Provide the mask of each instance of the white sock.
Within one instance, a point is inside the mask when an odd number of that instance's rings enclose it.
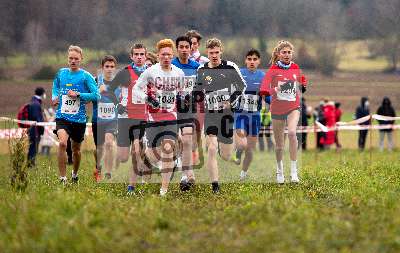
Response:
[[[247,172],[242,170],[240,174],[240,178],[241,176],[242,178],[247,176]]]
[[[188,180],[188,179],[187,175],[182,175],[181,180],[181,182],[187,182]]]
[[[67,177],[65,176],[61,177],[60,176],[60,180],[67,181]]]
[[[72,178],[76,178],[78,175],[72,172]]]
[[[160,196],[165,196],[167,194],[167,190],[163,190],[165,189],[160,188]]]
[[[293,160],[295,161],[291,161],[291,173],[293,174],[297,174],[297,160]]]
[[[281,160],[282,161],[277,161],[277,173],[282,174],[283,174],[283,161]]]

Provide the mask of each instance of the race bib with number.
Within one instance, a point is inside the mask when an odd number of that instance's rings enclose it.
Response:
[[[227,101],[229,101],[230,95],[228,89],[222,89],[224,90],[220,90],[212,92],[206,94],[206,98],[207,108],[210,110],[220,110],[224,108],[224,103]]]
[[[99,103],[98,106],[98,118],[107,120],[111,120],[115,118],[115,107],[114,103]]]
[[[277,99],[279,100],[288,101],[292,101],[290,102],[296,101],[297,89],[297,84],[296,82],[291,80],[288,80],[284,82],[280,81],[278,81],[278,86],[280,87],[280,91],[277,92]]]
[[[186,79],[185,80],[183,92],[184,95],[189,94],[193,91],[194,84],[195,84],[196,77],[194,76],[188,76],[184,78]]]
[[[61,101],[62,101],[61,109],[61,113],[66,114],[76,114],[79,112],[80,104],[80,99],[78,98],[72,98],[67,95],[62,95]]]
[[[258,107],[259,100],[259,96],[255,94],[245,94],[242,98],[242,109],[246,111],[253,112],[253,111],[257,111]]]
[[[157,90],[156,94],[156,98],[160,104],[161,109],[173,109],[175,105],[175,100],[176,96],[175,92],[171,91],[169,91]]]

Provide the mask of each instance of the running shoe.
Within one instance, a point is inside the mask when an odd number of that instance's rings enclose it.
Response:
[[[212,185],[212,190],[214,194],[218,194],[220,191],[220,187],[218,182],[213,182]]]
[[[135,187],[131,185],[128,185],[127,191],[127,195],[131,196],[134,195],[135,195]]]

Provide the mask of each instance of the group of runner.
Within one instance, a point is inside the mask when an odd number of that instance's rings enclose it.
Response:
[[[125,162],[131,157],[132,168],[127,192],[131,194],[135,192],[139,175],[144,180],[151,175],[155,166],[159,168],[161,175],[160,196],[166,195],[173,174],[179,166],[182,173],[180,188],[183,192],[189,190],[195,185],[194,166],[202,167],[202,131],[205,136],[207,151],[207,159],[206,166],[208,170],[213,192],[217,194],[220,190],[217,156],[229,161],[235,146],[238,160],[244,151],[244,157],[240,179],[246,179],[261,125],[260,110],[268,104],[272,115],[272,124],[276,145],[277,183],[284,184],[283,165],[284,131],[287,122],[291,165],[291,182],[299,182],[297,171],[297,147],[296,128],[300,113],[300,93],[305,91],[306,81],[298,66],[292,60],[294,46],[286,41],[280,41],[272,53],[270,69],[265,73],[259,69],[261,53],[254,49],[249,50],[245,57],[246,68],[239,69],[235,63],[222,59],[223,47],[222,42],[216,38],[208,39],[205,46],[208,58],[200,55],[199,48],[202,37],[198,32],[192,30],[174,40],[168,39],[159,40],[156,46],[158,63],[143,44],[138,43],[133,45],[130,51],[131,63],[116,74],[117,60],[112,56],[107,54],[101,61],[101,70],[96,78],[80,67],[83,56],[82,49],[77,46],[70,46],[68,50],[68,68],[59,69],[53,83],[52,102],[56,109],[56,133],[59,140],[58,163],[61,183],[66,184],[66,151],[68,138],[72,140],[73,161],[72,182],[77,182],[80,162],[80,145],[84,138],[87,117],[86,106],[88,102],[93,102],[92,128],[96,149],[95,153],[96,167],[94,174],[96,180],[111,179],[113,167]],[[117,144],[117,154],[114,154],[115,140]],[[103,176],[103,163],[105,171]]]

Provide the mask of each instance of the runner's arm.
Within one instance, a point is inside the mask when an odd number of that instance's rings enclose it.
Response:
[[[89,93],[79,93],[79,96],[81,100],[86,101],[96,101],[101,98],[99,93],[97,84],[95,80],[92,75],[88,74],[87,73],[85,80],[88,90],[89,88]]]
[[[239,104],[241,98],[245,92],[247,85],[239,69],[236,64],[232,63],[231,63],[234,70],[232,73],[231,86],[231,90],[233,91],[230,97],[230,102],[232,106],[233,107],[237,107]]]
[[[60,85],[59,72],[58,72],[55,77],[53,81],[52,92],[52,101],[56,101],[54,100],[58,99],[60,91]]]
[[[275,94],[276,93],[274,89],[271,89],[272,78],[272,74],[273,70],[271,69],[269,69],[263,79],[260,88],[260,95],[263,96],[271,96]]]

